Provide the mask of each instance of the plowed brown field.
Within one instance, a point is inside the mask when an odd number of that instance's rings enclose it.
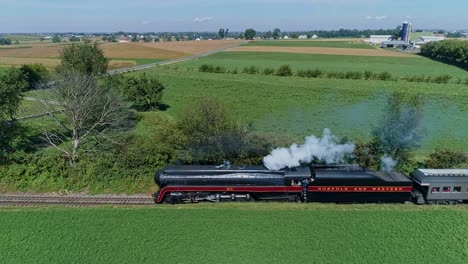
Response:
[[[382,49],[366,49],[344,48],[337,48],[315,47],[287,47],[265,46],[242,46],[233,48],[226,51],[238,51],[261,52],[279,52],[292,53],[315,54],[338,55],[370,56],[397,57],[411,57],[415,55],[400,52],[390,51]]]
[[[148,47],[157,48],[170,51],[177,52],[181,52],[187,54],[196,54],[205,52],[225,47],[239,43],[246,43],[246,41],[238,40],[203,40],[201,41],[193,41],[171,42],[164,42],[144,43],[140,44]]]

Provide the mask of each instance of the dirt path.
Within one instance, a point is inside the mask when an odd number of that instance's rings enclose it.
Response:
[[[339,48],[317,47],[292,47],[258,46],[241,46],[237,47],[226,50],[229,51],[237,51],[260,52],[279,52],[290,53],[313,54],[339,55],[362,56],[371,56],[394,57],[414,57],[415,55],[381,49],[367,49],[345,48]]]

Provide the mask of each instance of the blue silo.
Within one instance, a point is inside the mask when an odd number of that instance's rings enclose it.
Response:
[[[407,44],[410,40],[410,37],[412,28],[410,23],[406,22],[404,22],[402,26],[401,33],[401,40],[407,42]]]

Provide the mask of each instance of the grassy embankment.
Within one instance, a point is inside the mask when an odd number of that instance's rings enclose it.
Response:
[[[278,204],[274,203],[246,204],[234,204],[163,206],[156,208],[22,208],[0,209],[1,240],[0,254],[4,263],[210,263],[447,263],[468,263],[468,211],[466,207],[438,207],[407,205]]]

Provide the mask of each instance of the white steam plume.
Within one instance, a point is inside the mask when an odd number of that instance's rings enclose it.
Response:
[[[382,156],[380,160],[381,160],[381,169],[384,171],[389,172],[393,171],[394,167],[397,165],[397,161],[395,160],[391,157],[387,155],[383,155],[385,156]]]
[[[339,144],[336,141],[336,137],[332,135],[329,129],[324,129],[322,138],[319,138],[313,135],[305,138],[305,143],[302,145],[293,144],[288,148],[279,148],[275,149],[267,156],[263,160],[265,166],[270,170],[279,170],[288,167],[290,168],[300,166],[301,163],[310,163],[314,158],[325,161],[327,164],[332,163],[339,163],[343,161],[345,155],[353,153],[355,145],[351,143]]]

